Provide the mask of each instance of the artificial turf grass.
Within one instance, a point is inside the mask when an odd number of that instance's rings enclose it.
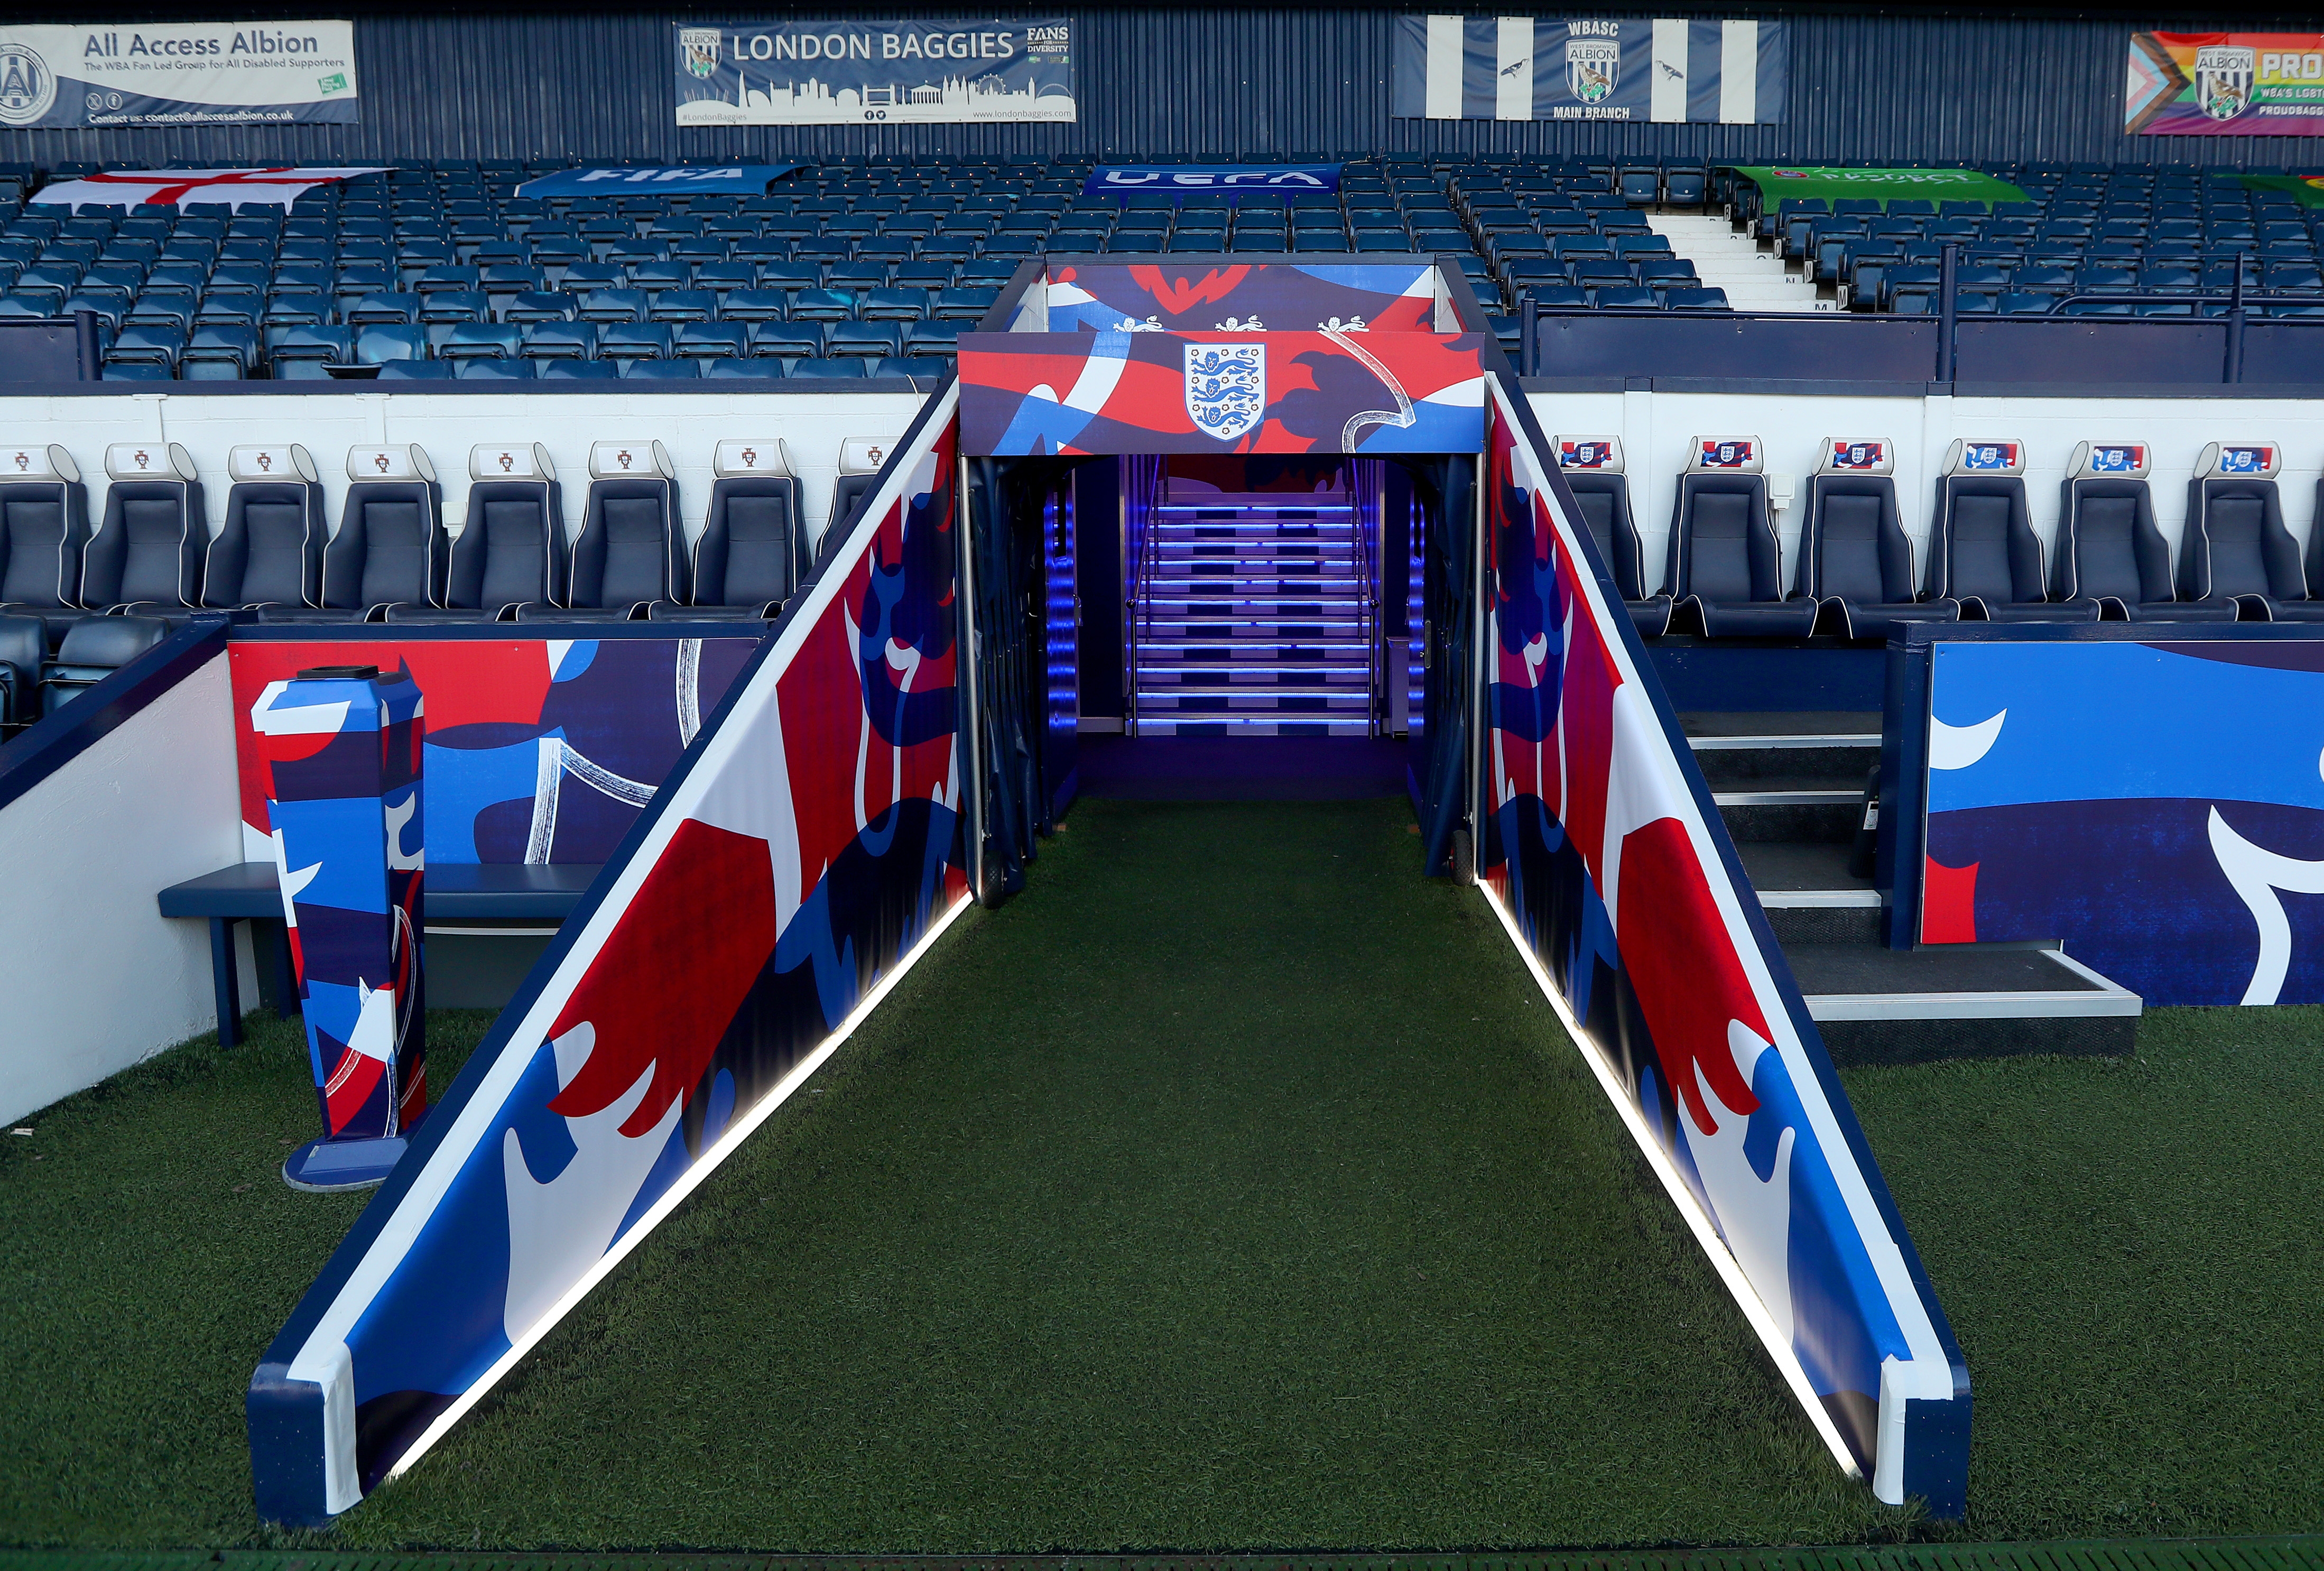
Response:
[[[344,1546],[674,1548],[888,1552],[1373,1548],[1859,1539],[1898,1524],[1824,1452],[1475,894],[1417,877],[1407,808],[1393,800],[1340,804],[1083,804],[1008,909],[967,918],[824,1070],[431,1455],[341,1522]]]
[[[443,1447],[319,1543],[778,1545],[761,1496],[901,1480],[861,1500],[854,1524],[944,1510],[931,1491],[981,1465],[960,1499],[988,1523],[1027,1498],[1056,1519],[1193,1502],[1310,1482],[1370,1499],[1381,1456],[1453,1488],[1389,1541],[1420,1543],[1473,1493],[1525,1504],[1535,1474],[1612,1502],[1567,1540],[1606,1544],[1630,1530],[1618,1508],[1659,1496],[1668,1425],[1582,1438],[1540,1468],[1500,1468],[1489,1445],[1512,1401],[1384,1408],[1377,1434],[1269,1468],[1248,1423],[1196,1425],[1175,1487],[1134,1471],[1136,1430],[1109,1449],[1040,1447],[1011,1404],[1047,1372],[1036,1358],[991,1359],[988,1387],[1011,1433],[999,1447],[910,1383],[960,1382],[929,1283],[896,1280],[925,1242],[954,1283],[978,1280],[954,1258],[983,1239],[975,1206],[1013,1197],[991,1169],[1028,1160],[1067,1102],[1108,1084],[1065,1037],[1093,1012],[1164,1007],[1178,948],[1148,962],[1074,891],[1137,849],[1087,804],[1010,909],[964,921],[857,1039]],[[2133,1059],[2041,1058],[1848,1071],[1846,1083],[1972,1364],[1978,1413],[1967,1539],[2296,1529],[2322,1526],[2315,1347],[2318,1076],[2324,1010],[2152,1012]],[[248,1371],[355,1210],[353,1198],[290,1195],[272,1175],[285,1140],[312,1132],[312,1094],[293,1029],[253,1019],[256,1043],[225,1054],[202,1040],[26,1121],[39,1137],[0,1140],[0,1404],[14,1443],[0,1448],[0,1542],[120,1546],[269,1542],[251,1518],[240,1402]],[[1738,1384],[1759,1354],[1612,1123],[1601,1141],[1578,1109],[1602,1105],[1527,984],[1492,983],[1507,941],[1468,894],[1414,880],[1386,816],[1384,857],[1320,877],[1244,842],[1143,861],[1147,914],[1222,922],[1220,943],[1269,946],[1328,987],[1342,974],[1270,921],[1324,927],[1363,904],[1436,958],[1355,984],[1422,994],[1481,975],[1473,1055],[1536,1113],[1531,1158],[1489,1162],[1473,1211],[1437,1222],[1448,1253],[1493,1247],[1513,1229],[1504,1189],[1587,1185],[1529,1203],[1621,1234],[1601,1190],[1628,1205],[1629,1252],[1541,1261],[1546,1229],[1517,1240],[1543,1276],[1600,1271],[1604,1315],[1668,1331],[1683,1380]],[[1242,1274],[1212,1338],[1279,1410],[1267,1360],[1319,1323],[1302,1271],[1352,1310],[1397,1302],[1365,1238],[1302,1196],[1388,1184],[1451,1141],[1410,1143],[1394,1131],[1329,1165],[1286,1147],[1282,1269],[1215,1250]],[[1804,1429],[1773,1376],[1742,1393],[1744,1437],[1707,1432],[1705,1473],[1641,1539],[1809,1541],[1881,1534],[1895,1523],[1811,1448],[1804,1471],[1732,1469],[1719,1458]],[[1027,1024],[1008,993],[1026,955],[1086,937],[1111,956],[1067,1008]],[[1462,1297],[1389,1328],[1425,1336],[1414,1379],[1461,1366],[1462,1315],[1503,1317],[1492,1283],[1453,1277]],[[1189,1104],[1156,1120],[1170,1131],[1237,1091],[1218,1041],[1203,1040],[1176,1079]],[[946,1039],[986,1017],[1049,1059],[967,1073]],[[1022,1314],[972,1304],[955,1318],[1017,1338],[1072,1294],[1035,1259]],[[1483,1073],[1417,1053],[1411,1100],[1423,1114]],[[1149,1243],[1130,1223],[1159,1217],[1180,1261],[1192,1202],[1124,1212],[1115,1255],[1134,1261]],[[1581,1369],[1570,1387],[1586,1400],[1665,1401],[1618,1369]],[[1171,1178],[1157,1154],[1128,1144],[1111,1168],[1117,1191]],[[1400,1089],[1360,1077],[1323,1086],[1363,1123]],[[950,1066],[952,1093],[892,1136],[914,1083]],[[1130,1412],[1167,1444],[1204,1408],[1185,1399]],[[1518,1399],[1570,1373],[1565,1364],[1523,1386],[1555,1345],[1507,1358]],[[431,1019],[437,1085],[484,1024],[474,1016],[461,1042]],[[830,1192],[847,1187],[874,1238],[849,1251]],[[871,1391],[812,1387],[810,1374],[872,1368],[890,1379]],[[1194,1390],[1221,1410],[1244,1400],[1222,1372]],[[1542,1296],[1544,1337],[1567,1319],[1572,1292]],[[1290,1107],[1286,1141],[1330,1122]],[[28,1160],[71,1155],[65,1187]],[[1042,1472],[1029,1486],[1000,1469],[1028,1455]],[[567,1497],[537,1505],[512,1497],[546,1483]],[[878,1345],[835,1348],[853,1324]],[[1091,1239],[1049,1258],[1088,1261]],[[749,1335],[700,1335],[714,1318]],[[804,1363],[784,1338],[809,1333]]]
[[[1847,1071],[1842,1077],[1965,1352],[1974,1388],[1975,1435],[1964,1536],[1988,1539],[2314,1531],[2324,1527],[2324,1254],[2315,1233],[2324,1211],[2324,1006],[2154,1010],[2143,1018],[2133,1058],[2029,1058]]]
[[[259,1356],[364,1203],[364,1196],[296,1193],[278,1175],[290,1149],[320,1132],[318,1107],[300,1024],[262,1011],[244,1016],[245,1042],[225,1049],[210,1031],[18,1122],[31,1136],[0,1136],[0,1408],[7,1435],[0,1448],[0,1542],[32,1545],[183,1546],[245,1542],[255,1529],[241,1396]],[[428,1019],[430,1086],[446,1086],[492,1021],[488,1011],[436,1011]]]

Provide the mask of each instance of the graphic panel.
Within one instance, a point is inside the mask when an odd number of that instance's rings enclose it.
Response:
[[[1967,1466],[1966,1377],[1824,1054],[1792,984],[1750,922],[1718,828],[1649,693],[1626,616],[1609,605],[1499,384],[1488,459],[1486,789],[1479,874],[1581,1026],[1583,1048],[1638,1120],[1633,1126],[1693,1200],[1740,1279],[1735,1289],[1825,1431],[1892,1502],[1918,1492],[1941,1514],[1959,1514]],[[1904,1402],[1903,1429],[1889,1435],[1882,1416]]]
[[[1437,277],[1432,262],[1333,265],[1279,263],[1056,263],[1047,284],[1049,330],[1217,332],[1314,330],[1351,333],[1432,332]]]
[[[512,1007],[286,1327],[254,1378],[249,1405],[260,1512],[270,1520],[317,1522],[347,1508],[456,1418],[636,1237],[797,1085],[874,988],[966,897],[960,837],[954,581],[956,446],[948,402],[934,410],[844,544],[757,661],[716,733],[703,737],[655,806],[650,828],[595,905],[576,917],[548,981]]]
[[[1932,649],[1922,942],[2062,940],[2068,952],[2154,1005],[2324,1003],[2324,637],[2255,643],[2219,641],[1937,642]]]
[[[976,455],[1459,452],[1475,449],[1481,437],[1484,336],[1326,331],[1231,334],[1148,331],[970,334],[962,337],[959,361],[964,446]]]

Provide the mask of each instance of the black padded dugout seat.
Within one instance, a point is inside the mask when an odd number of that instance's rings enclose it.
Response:
[[[210,537],[203,490],[189,451],[177,443],[114,444],[106,448],[105,465],[109,482],[102,522],[84,552],[82,602],[91,611],[160,615],[184,614],[199,603],[203,562]]]
[[[217,609],[293,608],[314,607],[320,599],[323,556],[327,531],[323,489],[311,455],[302,445],[235,446],[228,453],[229,488],[222,524],[207,554],[201,604]]]
[[[877,484],[878,474],[891,449],[886,441],[857,439],[843,441],[832,513],[825,540],[836,540],[846,527],[852,525]]]
[[[351,483],[343,503],[338,527],[324,552],[320,608],[263,605],[256,614],[263,622],[338,622],[379,620],[390,607],[440,605],[448,566],[449,542],[443,522],[441,489],[428,454],[415,443],[392,446],[350,448],[346,462]]]
[[[2082,444],[2076,447],[2063,485],[2055,546],[2053,598],[2065,604],[2094,599],[2107,620],[2213,622],[2235,621],[2237,610],[2232,602],[2181,603],[2173,596],[2168,549],[2155,523],[2149,483],[2151,448],[2142,443]]]
[[[2094,600],[2062,605],[2047,602],[2043,547],[2032,527],[2024,476],[2026,447],[2015,439],[1955,440],[1950,447],[1937,486],[1932,520],[1928,590],[1932,597],[1950,597],[1960,603],[1962,619],[2000,622],[2089,622],[2098,620],[2098,607]]]
[[[1599,553],[1608,566],[1635,630],[1643,637],[1657,637],[1668,630],[1674,606],[1668,595],[1646,596],[1643,589],[1643,550],[1631,512],[1620,439],[1613,437],[1558,437],[1554,443],[1556,458]]]
[[[39,688],[42,664],[48,653],[46,624],[41,617],[28,615],[0,615],[0,727],[13,728],[37,719],[40,707]]]
[[[534,604],[519,608],[517,620],[614,621],[644,617],[651,605],[685,599],[687,574],[674,468],[662,442],[650,441],[593,443],[589,461],[591,477],[582,525],[572,549],[568,608],[561,611]]]
[[[1957,621],[1960,605],[1951,598],[1917,601],[1911,544],[1901,526],[1895,488],[1893,444],[1885,439],[1826,439],[1810,482],[1798,554],[1797,594],[1817,603],[1823,629],[1850,638],[1886,638],[1908,623]]]
[[[657,603],[648,610],[654,620],[761,620],[776,616],[805,575],[806,549],[799,506],[799,484],[791,470],[784,443],[775,437],[760,439],[720,441],[714,449],[714,483],[704,528],[694,551],[692,605]]]
[[[2236,607],[2241,620],[2324,622],[2324,602],[2311,601],[2299,549],[2283,522],[2278,485],[2282,448],[2273,443],[2214,444],[2205,446],[2190,483],[2186,524],[2181,539],[2178,584],[2181,600],[2207,605],[2225,602]]]
[[[0,447],[0,613],[42,618],[46,636],[54,639],[65,624],[78,616],[84,551],[89,541],[87,494],[77,463],[61,446]]]
[[[51,714],[165,639],[169,627],[161,618],[124,615],[84,617],[66,631],[55,659],[42,668],[42,713]]]
[[[449,569],[441,606],[393,605],[386,611],[386,621],[513,621],[524,607],[539,616],[565,600],[567,550],[559,484],[546,448],[537,444],[481,444],[472,448],[466,524],[451,546]]]
[[[1760,444],[1755,437],[1694,439],[1675,501],[1666,576],[1680,624],[1714,637],[1746,636],[1805,637],[1813,628],[1818,606],[1811,600],[1784,600],[1781,586],[1780,550],[1771,515]]]

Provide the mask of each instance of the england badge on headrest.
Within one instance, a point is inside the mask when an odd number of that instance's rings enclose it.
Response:
[[[1198,431],[1222,441],[1232,441],[1259,427],[1266,406],[1266,346],[1262,343],[1221,345],[1187,342],[1184,348],[1185,403],[1189,416]]]

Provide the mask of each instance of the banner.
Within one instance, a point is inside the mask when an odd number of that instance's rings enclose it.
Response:
[[[1738,167],[1736,171],[1758,186],[1770,208],[1784,199],[1873,199],[1885,202],[1899,199],[1979,201],[1986,204],[2028,199],[2026,191],[2013,184],[1971,170],[1886,169],[1786,166]]]
[[[2324,135],[2324,35],[2310,33],[2188,33],[2137,32],[2131,39],[2125,106],[2126,135]]]
[[[1397,18],[1392,69],[1392,115],[1406,118],[1688,122],[1744,124],[1784,122],[1787,89],[1787,32],[1784,22],[1675,18],[1601,20],[1520,16],[1406,15]]]
[[[941,23],[894,21],[820,21],[675,26],[678,125],[731,125],[1032,122],[1073,123],[1077,117],[1072,66],[1072,22],[1058,18],[967,20]]]
[[[1301,191],[1335,192],[1340,189],[1341,163],[1286,165],[1100,165],[1086,180],[1084,194],[1123,197],[1139,190],[1167,191],[1182,199],[1188,193],[1223,190],[1231,195],[1249,191],[1266,191],[1286,195]]]
[[[75,208],[95,205],[224,203],[237,208],[252,204],[275,204],[287,208],[313,186],[384,171],[381,167],[228,169],[110,171],[48,185],[34,194],[36,204]]]
[[[301,21],[275,23],[61,26],[0,23],[0,127],[87,127],[293,123],[356,124],[360,119],[351,21]]]
[[[2243,175],[2236,178],[2246,189],[2256,191],[2274,190],[2288,193],[2297,205],[2304,208],[2324,208],[2324,176],[2270,175]]]
[[[725,194],[745,196],[763,196],[773,180],[807,166],[799,162],[738,166],[606,167],[564,170],[522,183],[515,194],[526,199],[641,194]]]

